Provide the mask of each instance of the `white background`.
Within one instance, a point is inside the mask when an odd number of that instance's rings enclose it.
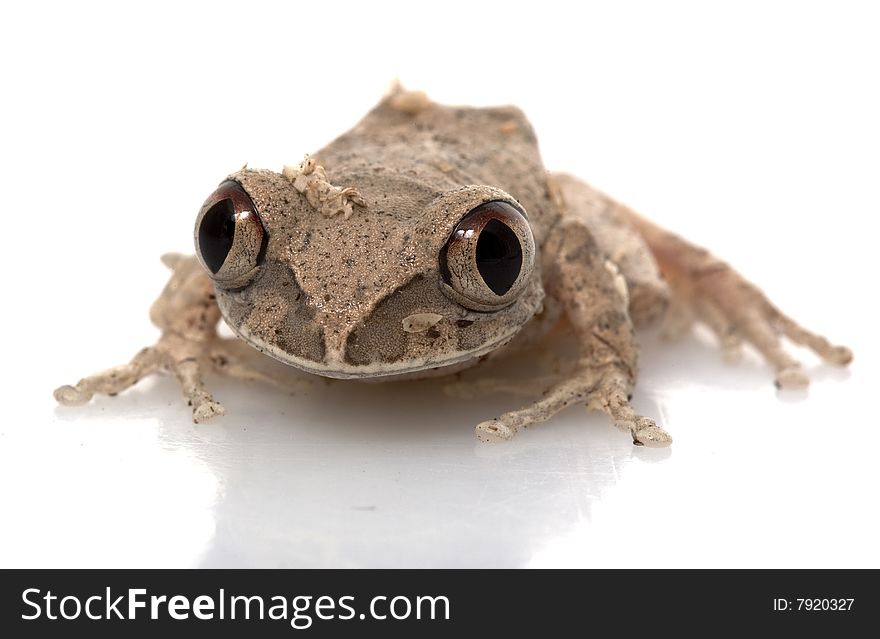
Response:
[[[874,566],[878,562],[877,259],[880,158],[880,23],[871,3],[522,3],[312,3],[5,3],[0,15],[3,337],[2,415],[0,419],[0,566]],[[855,350],[856,360],[848,372],[827,367],[801,352],[814,383],[807,396],[778,396],[768,370],[754,357],[737,366],[723,365],[712,340],[700,334],[671,345],[646,334],[636,408],[660,421],[676,438],[670,451],[636,449],[601,416],[573,408],[505,445],[478,445],[471,427],[521,403],[504,395],[453,403],[432,385],[382,387],[340,382],[291,396],[258,386],[212,383],[229,414],[215,423],[196,426],[169,378],[149,380],[115,399],[99,398],[83,409],[56,408],[52,388],[124,360],[157,337],[146,312],[168,275],[157,259],[167,250],[190,251],[194,214],[217,182],[243,164],[280,169],[344,131],[375,103],[395,76],[442,102],[521,105],[535,124],[548,169],[572,171],[735,264],[795,318]]]

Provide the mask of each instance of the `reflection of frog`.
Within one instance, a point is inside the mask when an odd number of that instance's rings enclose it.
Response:
[[[393,92],[351,130],[298,166],[279,172],[244,169],[228,177],[203,205],[194,229],[198,259],[168,255],[174,275],[150,315],[164,333],[157,344],[138,353],[130,363],[58,389],[54,396],[66,405],[87,401],[95,392],[116,393],[162,368],[176,374],[199,422],[224,411],[203,386],[202,371],[209,367],[243,377],[261,377],[233,343],[216,335],[220,315],[244,342],[284,363],[320,376],[344,378],[398,378],[447,374],[476,364],[505,344],[530,346],[564,317],[579,339],[580,351],[572,354],[573,373],[551,384],[538,402],[476,426],[484,440],[508,439],[520,428],[545,419],[574,402],[603,411],[638,444],[664,446],[672,439],[650,419],[635,415],[628,401],[636,379],[637,351],[632,328],[662,316],[672,298],[667,320],[682,327],[697,318],[714,330],[727,354],[735,354],[743,341],[753,344],[776,371],[777,386],[798,387],[808,383],[799,365],[780,346],[781,336],[808,346],[831,363],[847,364],[851,352],[805,330],[776,309],[754,286],[707,252],[658,227],[573,177],[547,174],[541,162],[534,133],[521,112],[514,108],[447,107],[431,103],[422,93]]]

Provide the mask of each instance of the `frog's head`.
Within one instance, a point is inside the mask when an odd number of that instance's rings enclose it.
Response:
[[[333,173],[340,186],[315,182],[315,166],[303,165],[285,173],[245,169],[230,176],[205,202],[196,220],[195,239],[198,258],[215,283],[219,308],[234,332],[257,349],[298,368],[328,377],[359,378],[415,373],[473,361],[510,340],[540,308],[543,295],[535,245],[526,212],[509,193],[487,186],[467,186],[438,191],[411,177],[375,167]]]

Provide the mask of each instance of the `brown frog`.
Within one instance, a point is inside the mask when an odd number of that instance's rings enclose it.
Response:
[[[542,164],[535,135],[523,112],[513,107],[481,108],[443,106],[430,101],[423,93],[397,89],[388,95],[351,130],[303,161],[280,172],[244,168],[226,178],[202,206],[195,224],[196,257],[165,255],[173,277],[151,309],[151,319],[163,331],[158,343],[139,352],[131,362],[57,389],[54,397],[63,404],[83,404],[96,393],[115,394],[158,370],[174,373],[199,422],[224,413],[204,384],[202,373],[210,368],[232,376],[278,382],[277,377],[262,371],[238,340],[219,337],[216,329],[221,316],[242,342],[292,367],[325,377],[382,380],[453,374],[512,347],[535,347],[552,328],[564,322],[580,344],[566,376],[548,382],[539,401],[476,425],[477,436],[486,441],[500,441],[576,402],[602,411],[638,445],[665,446],[672,438],[650,418],[637,415],[630,406],[639,357],[633,328],[664,318],[679,333],[699,319],[714,331],[726,356],[735,357],[744,341],[755,347],[774,370],[777,386],[796,389],[809,383],[799,364],[782,348],[781,337],[808,346],[828,362],[846,366],[852,352],[808,331],[777,309],[757,288],[713,255],[649,221],[573,176],[548,173]]]

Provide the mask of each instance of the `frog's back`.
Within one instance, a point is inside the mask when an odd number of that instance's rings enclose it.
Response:
[[[316,154],[317,161],[325,166],[329,174],[344,177],[343,181],[358,184],[382,174],[416,183],[433,196],[467,185],[482,184],[500,188],[518,200],[528,213],[535,239],[538,245],[559,214],[550,195],[547,178],[533,129],[520,109],[510,106],[480,108],[442,105],[432,102],[420,93],[396,92],[386,97],[355,126]],[[408,216],[418,212],[401,212]]]

